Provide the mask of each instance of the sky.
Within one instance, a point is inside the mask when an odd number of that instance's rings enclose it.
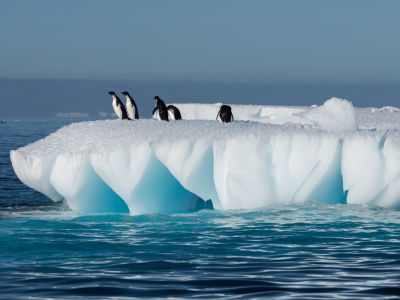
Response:
[[[223,102],[291,105],[319,103],[332,96],[350,97],[359,106],[396,105],[400,94],[400,1],[342,0],[333,1],[317,0],[279,0],[275,1],[261,0],[167,0],[109,0],[0,0],[0,116],[16,116],[29,114],[50,115],[55,112],[87,109],[93,112],[109,108],[109,97],[105,91],[119,87],[132,89],[142,103],[148,104],[152,95],[159,94],[167,99],[203,102],[217,100]],[[16,105],[25,105],[27,111],[23,112]]]
[[[380,80],[397,80],[400,76],[400,41],[399,37],[400,19],[400,1],[349,1],[327,1],[321,0],[284,1],[252,0],[248,1],[224,0],[201,1],[181,0],[106,1],[102,0],[59,1],[45,0],[1,0],[0,5],[0,34],[2,38],[0,50],[0,77],[25,78],[83,78],[151,80],[155,79],[178,80],[210,80],[248,82],[337,80],[341,81]]]

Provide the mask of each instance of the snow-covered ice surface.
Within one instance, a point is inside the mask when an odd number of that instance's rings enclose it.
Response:
[[[356,108],[355,111],[356,122],[358,123],[358,129],[379,130],[393,130],[395,131],[400,129],[400,109],[393,107],[383,107],[381,108]]]
[[[270,124],[284,124],[288,123],[301,124],[333,131],[351,130],[356,128],[356,123],[352,104],[348,101],[336,98],[333,98],[326,101],[322,106],[318,107],[269,106],[257,105],[231,105],[235,120],[252,121]],[[184,119],[193,120],[215,120],[221,103],[213,104],[175,104],[180,110]]]
[[[219,104],[177,104],[185,121],[161,122],[150,120],[124,121],[117,120],[85,122],[72,124],[63,128],[41,140],[11,152],[11,159],[15,172],[22,182],[56,201],[64,200],[72,210],[87,212],[129,212],[133,214],[186,212],[193,211],[209,206],[204,200],[211,199],[216,209],[252,209],[277,204],[288,204],[309,202],[330,203],[358,203],[393,208],[400,208],[400,137],[397,130],[400,119],[400,112],[395,108],[367,109],[353,109],[350,102],[334,98],[317,107],[292,107],[232,105],[232,110],[237,122],[222,125],[214,120],[219,108]]]

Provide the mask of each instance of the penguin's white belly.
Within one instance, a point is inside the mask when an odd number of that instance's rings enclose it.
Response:
[[[121,107],[116,103],[118,102],[114,100],[112,104],[113,104],[113,108],[116,115],[117,115],[119,119],[122,119],[122,112]]]
[[[174,112],[172,110],[168,110],[168,114],[169,120],[176,120],[175,117]]]
[[[157,121],[161,121],[160,114],[159,115],[159,110],[157,109],[153,115],[153,118],[159,120]]]
[[[127,113],[129,118],[133,120],[134,118],[135,120],[135,108],[130,101],[126,103],[126,107]]]
[[[217,117],[217,119],[218,121],[222,123],[224,122],[222,120],[219,114]]]

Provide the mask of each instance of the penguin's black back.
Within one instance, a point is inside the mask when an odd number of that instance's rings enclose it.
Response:
[[[133,100],[133,104],[135,108],[135,119],[139,119],[139,115],[137,106],[135,102]]]
[[[130,119],[129,118],[127,114],[126,108],[122,105],[121,108],[122,116],[122,120]]]
[[[159,112],[160,119],[164,121],[169,121],[168,116],[168,112],[165,106],[159,106],[157,109]]]
[[[118,96],[115,96],[117,100],[117,105],[119,105],[121,109],[122,117],[123,120],[128,119],[129,119],[127,113],[126,109],[124,105],[121,100],[120,100]]]
[[[231,109],[231,107],[227,105],[222,105],[218,113],[217,117],[218,119],[218,115],[223,123],[228,123],[234,120],[233,115]]]
[[[179,110],[176,106],[172,105],[168,105],[167,108],[167,110],[172,110],[173,114],[174,114],[175,120],[180,120],[182,119],[181,114]]]
[[[134,102],[134,98],[129,94],[131,93],[127,92],[126,93],[133,105],[135,109],[135,114],[134,118],[137,119],[139,119],[139,115],[137,106],[135,100]]]

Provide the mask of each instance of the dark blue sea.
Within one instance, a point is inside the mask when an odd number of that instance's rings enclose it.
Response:
[[[398,299],[400,292],[400,212],[364,206],[338,205],[309,205],[269,208],[253,211],[200,211],[192,214],[132,216],[126,215],[81,215],[71,212],[61,204],[53,204],[40,194],[24,186],[14,175],[9,158],[9,151],[41,138],[58,128],[75,120],[61,119],[9,120],[0,126],[0,299],[46,299],[163,298],[241,299],[246,298],[300,299]]]

